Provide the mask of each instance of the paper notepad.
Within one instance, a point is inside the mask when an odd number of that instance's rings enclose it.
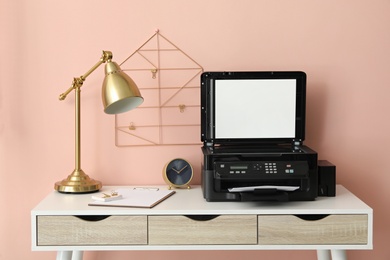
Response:
[[[134,207],[147,208],[151,208],[158,204],[169,197],[175,193],[175,191],[169,190],[165,190],[150,188],[122,188],[115,191],[120,195],[122,195],[122,199],[115,200],[109,201],[96,201],[98,200],[93,201],[88,204],[90,206],[101,206],[124,207]]]

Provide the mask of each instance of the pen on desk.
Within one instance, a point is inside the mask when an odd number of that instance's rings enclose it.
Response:
[[[133,190],[144,190],[155,191],[159,191],[159,188],[153,187],[134,187]]]

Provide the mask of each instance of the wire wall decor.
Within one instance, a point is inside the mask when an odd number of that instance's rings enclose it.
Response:
[[[148,40],[120,64],[122,70],[129,73],[138,86],[145,101],[141,106],[129,112],[115,116],[115,142],[118,147],[135,146],[168,145],[181,145],[200,144],[200,78],[203,68],[198,63],[165,37],[158,30]]]

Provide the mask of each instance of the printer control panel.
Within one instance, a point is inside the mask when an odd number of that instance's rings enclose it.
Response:
[[[281,176],[286,177],[286,175],[297,177],[298,176],[306,176],[309,171],[309,167],[307,161],[258,161],[242,162],[244,161],[236,162],[227,162],[219,161],[215,163],[215,169],[216,177],[225,179],[248,178],[252,177],[254,178],[259,177],[259,175],[271,177]]]

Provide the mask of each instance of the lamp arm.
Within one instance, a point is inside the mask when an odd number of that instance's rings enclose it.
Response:
[[[83,75],[78,78],[74,78],[70,88],[65,91],[64,93],[60,94],[59,99],[60,100],[64,100],[71,91],[77,88],[82,86],[86,78],[102,64],[107,62],[111,60],[113,55],[112,56],[112,52],[108,51],[103,51],[103,53],[99,61],[89,70]]]

